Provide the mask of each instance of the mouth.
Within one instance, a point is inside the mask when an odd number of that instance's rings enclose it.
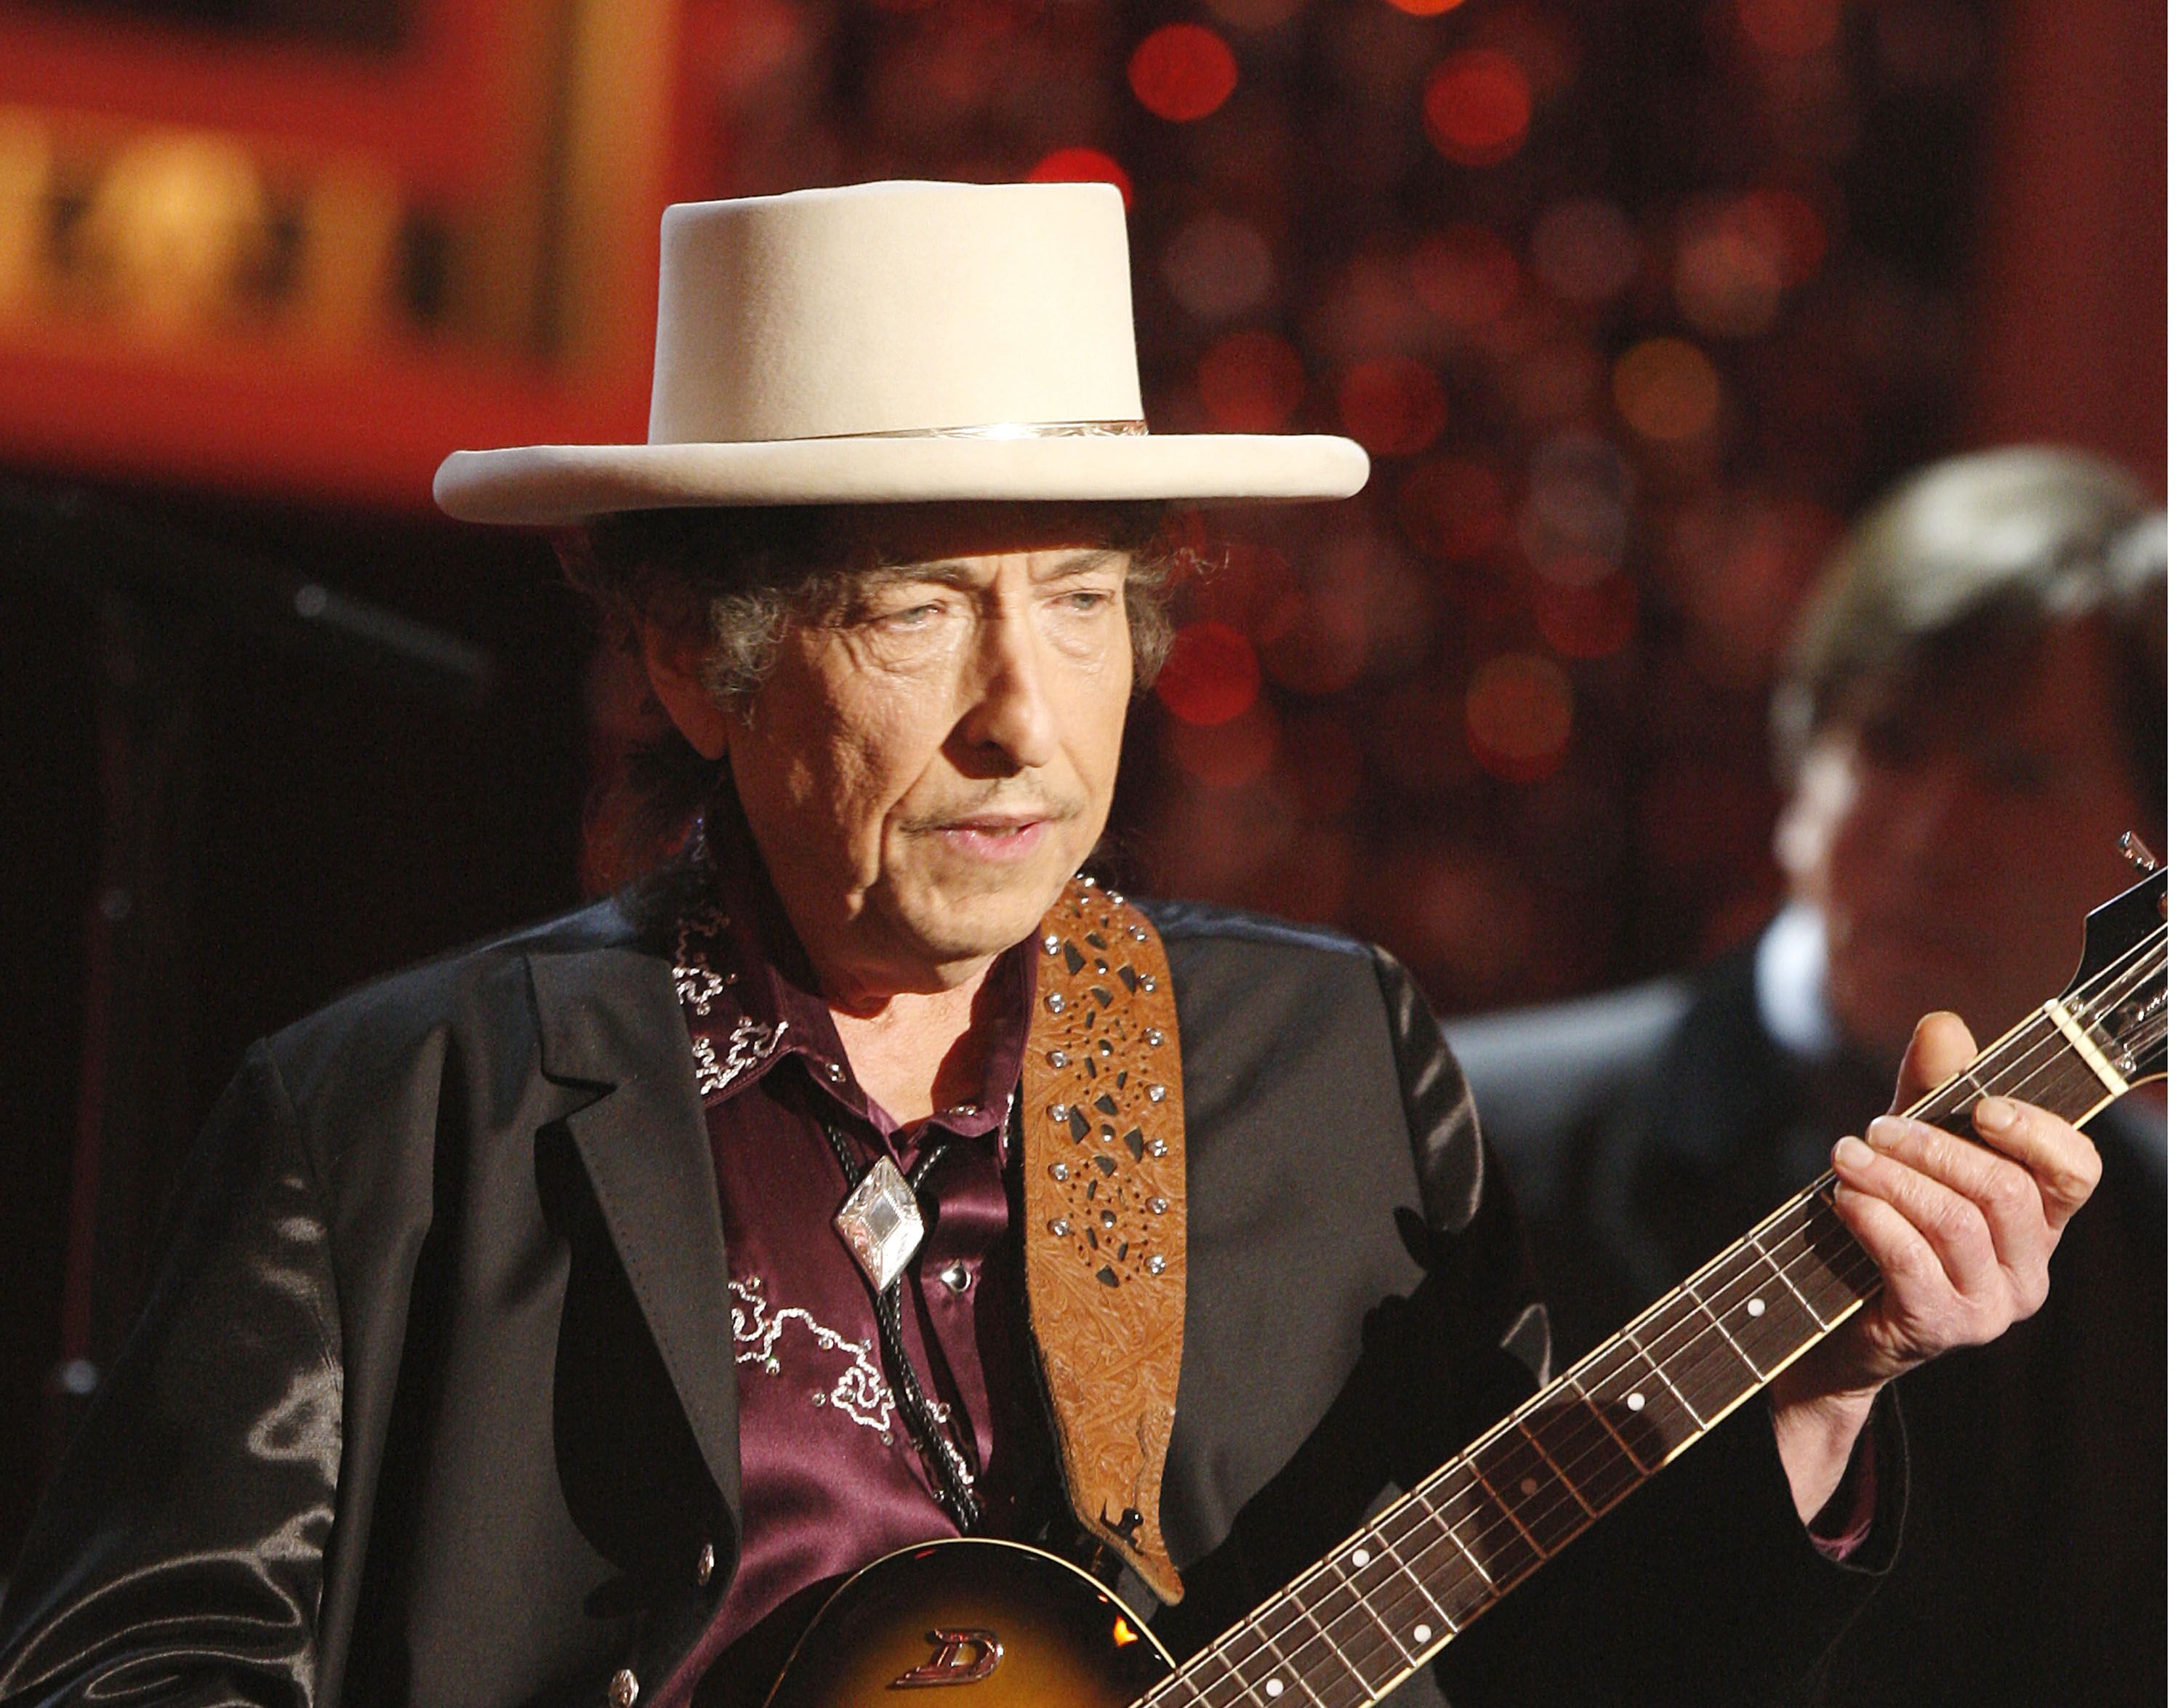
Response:
[[[1024,859],[1039,850],[1055,819],[1045,815],[986,814],[950,821],[931,827],[931,830],[947,848],[970,859],[1000,863]]]

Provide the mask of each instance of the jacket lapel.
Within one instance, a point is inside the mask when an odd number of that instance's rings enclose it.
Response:
[[[669,967],[659,956],[627,946],[528,956],[539,1019],[542,1070],[549,1078],[601,1087],[604,1094],[566,1117],[566,1127],[587,1171],[613,1243],[704,1460],[740,1530],[737,1413],[724,1237],[703,1110],[691,1065],[687,1035]]]

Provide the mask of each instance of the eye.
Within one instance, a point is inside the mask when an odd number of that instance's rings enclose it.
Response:
[[[936,600],[921,603],[875,614],[869,620],[876,626],[897,631],[908,632],[929,626],[939,619],[942,612],[942,606]]]
[[[1063,609],[1069,612],[1086,614],[1102,611],[1113,603],[1115,595],[1110,589],[1085,587],[1068,590],[1058,596],[1057,603]]]

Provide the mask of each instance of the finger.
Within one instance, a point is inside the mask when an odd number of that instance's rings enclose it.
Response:
[[[1930,1246],[1952,1288],[1964,1296],[1980,1296],[1994,1285],[2000,1266],[1981,1209],[1974,1201],[1945,1184],[1875,1150],[1862,1141],[1851,1138],[1841,1140],[1834,1149],[1835,1171],[1854,1188],[1892,1207]]]
[[[2052,1113],[2013,1099],[1990,1097],[1980,1099],[1972,1113],[1977,1134],[1994,1149],[2014,1160],[2026,1168],[2039,1188],[2047,1225],[2057,1232],[2085,1203],[2102,1176],[2102,1160],[2095,1146],[2084,1134]]]
[[[1835,1191],[1834,1207],[1841,1221],[1880,1270],[1888,1295],[1935,1294],[1952,1288],[1937,1253],[1915,1226],[1884,1198],[1856,1187],[1844,1174]]]
[[[2008,1270],[2024,1275],[2049,1259],[2057,1233],[2039,1182],[2021,1161],[1924,1122],[1886,1116],[1871,1124],[1867,1141],[1883,1155],[1933,1180],[1976,1205],[1983,1218],[1996,1260]]]
[[[1976,1052],[1973,1038],[1964,1022],[1952,1012],[1941,1011],[1927,1015],[1919,1021],[1902,1059],[1897,1082],[1896,1095],[1889,1113],[1900,1115],[1923,1096],[1952,1080],[1974,1061]]]

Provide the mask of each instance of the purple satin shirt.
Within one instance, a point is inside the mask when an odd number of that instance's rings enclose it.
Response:
[[[691,1658],[652,1700],[662,1705],[687,1701],[709,1668],[699,1700],[743,1699],[793,1631],[814,1614],[822,1587],[894,1550],[959,1531],[941,1504],[884,1369],[873,1289],[832,1222],[851,1186],[820,1125],[830,1122],[845,1138],[858,1176],[885,1154],[908,1176],[938,1147],[941,1154],[919,1189],[926,1234],[903,1279],[903,1339],[927,1395],[943,1408],[986,1507],[981,1534],[1012,1535],[1042,1436],[1021,1319],[1022,1288],[1005,1176],[1010,1112],[1029,1025],[1034,975],[1030,942],[1002,957],[991,973],[989,1052],[976,1098],[903,1127],[859,1089],[826,1005],[758,861],[746,853],[722,860],[718,904],[686,917],[677,936],[676,972],[715,1160],[726,1248],[740,1420],[742,1552],[719,1612]],[[773,1628],[735,1647],[777,1612]]]

